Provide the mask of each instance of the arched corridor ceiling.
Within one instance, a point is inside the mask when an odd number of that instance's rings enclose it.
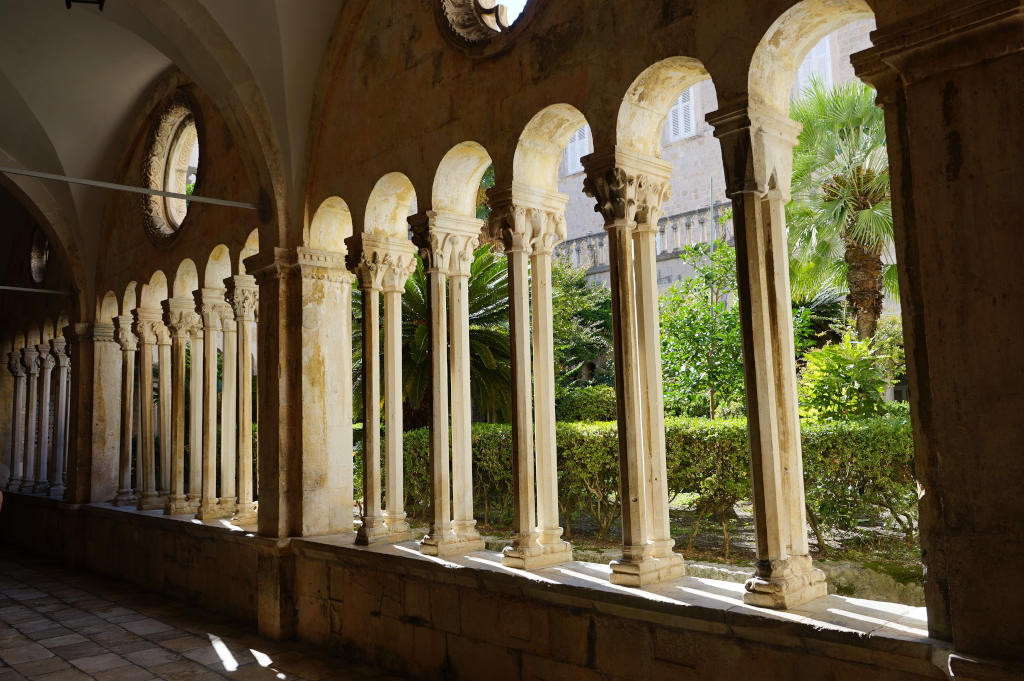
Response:
[[[302,180],[314,86],[327,43],[343,0],[244,0],[108,0],[103,11],[85,4],[66,9],[63,0],[0,0],[0,164],[112,182],[147,93],[161,75],[176,65],[216,102],[223,116],[236,125],[242,142],[267,166],[268,194],[289,194]],[[85,274],[94,271],[102,241],[100,234],[106,191],[21,177],[2,181],[16,183],[40,205],[65,252]],[[250,200],[256,197],[221,197]]]

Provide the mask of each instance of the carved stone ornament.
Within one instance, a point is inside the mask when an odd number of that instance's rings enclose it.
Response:
[[[152,189],[186,193],[186,181],[184,174],[197,134],[194,117],[190,103],[184,93],[176,92],[169,100],[148,138],[142,169],[142,185]],[[185,200],[157,196],[145,195],[140,197],[144,218],[144,226],[148,237],[157,245],[169,242],[176,234],[184,219],[187,208]]]
[[[455,42],[472,49],[474,54],[483,54],[478,49],[484,47],[486,52],[491,52],[485,48],[495,45],[500,46],[509,43],[502,39],[510,35],[513,21],[509,20],[507,7],[497,0],[438,0],[439,14],[441,22],[449,31]]]

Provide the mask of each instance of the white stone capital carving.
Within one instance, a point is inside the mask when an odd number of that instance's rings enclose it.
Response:
[[[35,347],[30,346],[23,348],[21,352],[23,365],[29,375],[37,375],[39,371],[39,366],[37,361],[38,351]]]
[[[417,249],[408,238],[399,238],[383,235],[364,233],[362,237],[362,256],[359,266],[360,287],[366,289],[403,292],[406,281],[415,269]]]
[[[258,288],[254,277],[247,275],[236,275],[224,281],[228,288],[228,296],[229,302],[233,308],[235,319],[239,321],[251,321],[255,319],[255,313],[258,302]]]
[[[663,201],[668,198],[670,187],[671,164],[658,158],[616,148],[610,152],[590,154],[583,159],[587,175],[584,184],[584,191],[597,201],[596,211],[601,213],[607,226],[632,226],[636,221],[656,226]]]
[[[138,344],[138,340],[132,329],[133,321],[131,315],[122,315],[117,317],[116,339],[123,352],[133,352],[137,350]]]
[[[197,308],[202,317],[204,328],[210,330],[217,331],[222,329],[223,306],[225,305],[224,296],[224,289],[220,288],[201,288],[194,293],[196,301]]]
[[[173,336],[183,341],[190,335],[198,333],[202,330],[202,319],[196,311],[193,298],[181,297],[165,300],[165,324],[170,330]]]
[[[429,233],[428,237],[429,249],[429,262],[432,268],[449,276],[469,276],[475,251],[479,244],[481,231],[484,225],[482,220],[457,214],[428,211]]]
[[[20,352],[16,351],[8,353],[8,368],[12,375],[16,377],[23,377],[26,375],[25,368],[22,363]]]

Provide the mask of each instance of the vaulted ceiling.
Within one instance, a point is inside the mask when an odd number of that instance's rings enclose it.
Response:
[[[161,74],[175,65],[212,98],[243,142],[261,153],[271,189],[284,196],[302,186],[316,79],[343,0],[108,0],[102,12],[95,5],[75,4],[68,11],[63,0],[0,0],[0,165],[101,180],[113,180],[125,138],[147,92]],[[89,274],[96,266],[105,190],[14,176],[0,176],[0,180],[50,231],[80,287],[89,288]]]

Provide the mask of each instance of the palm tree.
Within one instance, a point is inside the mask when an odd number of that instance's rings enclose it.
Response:
[[[488,421],[507,419],[510,405],[510,352],[508,322],[508,297],[507,270],[504,260],[487,246],[476,249],[468,283],[470,338],[470,366],[471,396],[476,417]],[[428,309],[429,291],[422,261],[418,257],[416,270],[408,279],[402,299],[402,323],[404,427],[408,429],[425,426],[430,423],[430,326]],[[353,295],[354,331],[353,341],[355,380],[356,414],[361,413],[362,383],[362,333],[360,320],[362,316],[362,295]]]
[[[884,255],[891,252],[893,234],[888,161],[882,110],[875,105],[873,89],[855,80],[829,90],[817,79],[792,104],[791,117],[804,125],[794,155],[792,186],[793,199],[787,208],[794,294],[812,298],[819,291],[846,286],[848,303],[861,339],[872,338],[882,309],[883,293],[897,294],[895,268],[882,260]]]

